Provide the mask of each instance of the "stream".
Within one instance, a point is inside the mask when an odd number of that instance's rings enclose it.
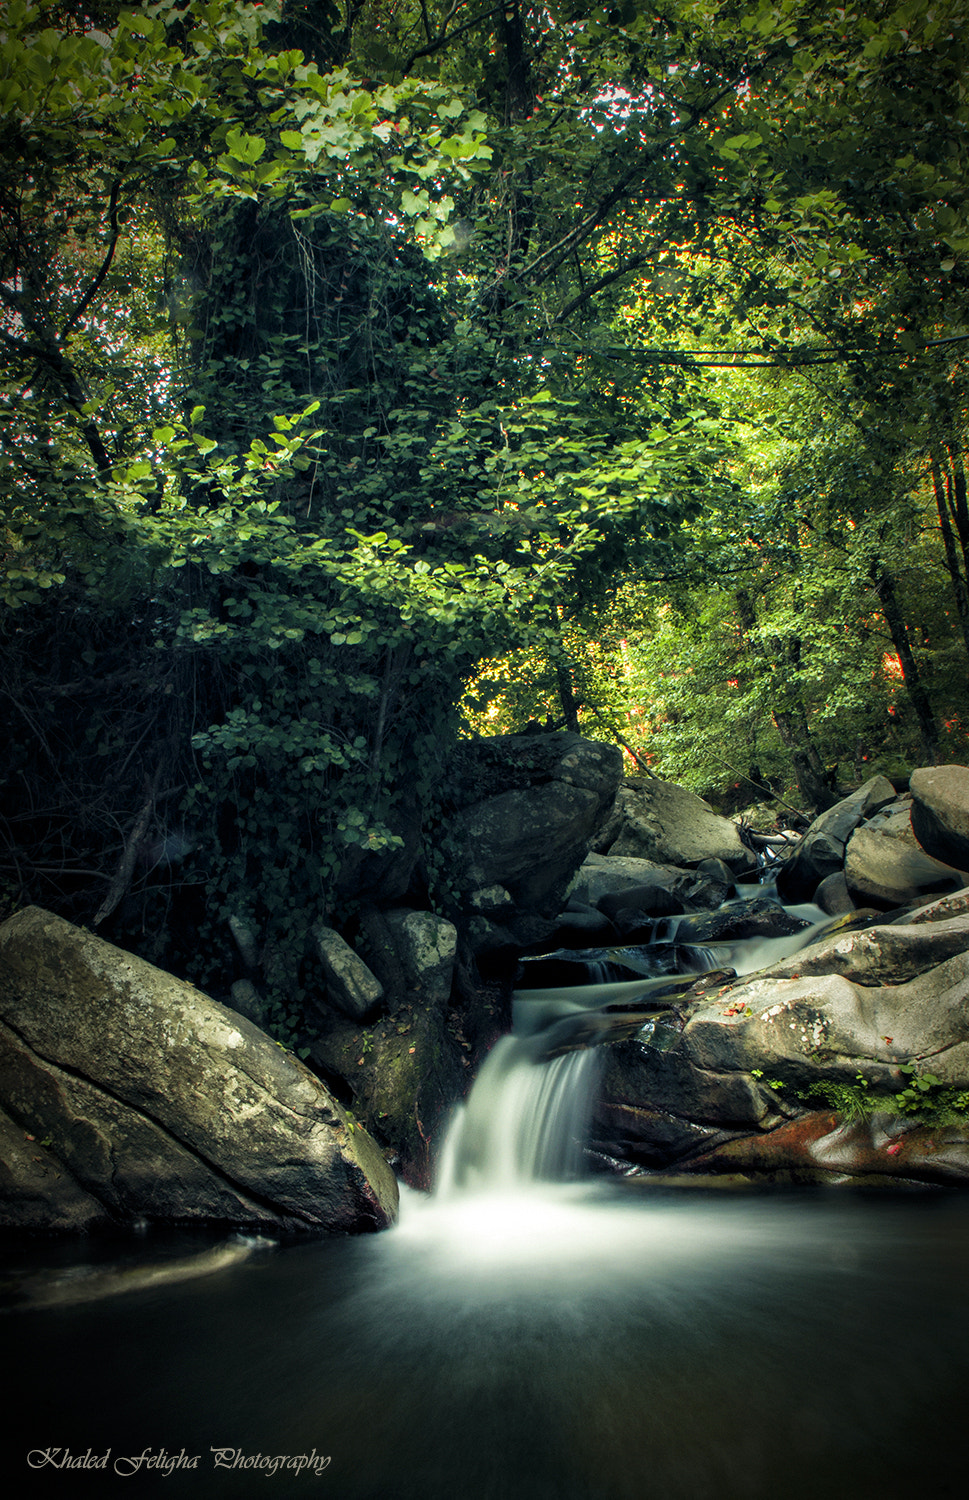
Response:
[[[582,1135],[597,1085],[597,1049],[570,1050],[567,1030],[617,984],[606,977],[602,987],[520,991],[515,1002],[515,1032],[494,1048],[451,1129],[431,1198],[404,1190],[399,1225],[382,1235],[279,1246],[259,1239],[176,1233],[4,1252],[0,1265],[0,1317],[11,1419],[5,1455],[15,1494],[319,1497],[335,1500],[548,1500],[881,1500],[906,1488],[935,1497],[964,1495],[968,1455],[965,1390],[969,1363],[969,1198],[940,1191],[889,1193],[819,1189],[744,1191],[582,1175]],[[619,981],[623,1004],[655,981]]]

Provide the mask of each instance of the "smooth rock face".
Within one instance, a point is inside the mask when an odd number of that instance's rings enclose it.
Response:
[[[313,938],[327,982],[327,999],[352,1019],[363,1021],[379,1006],[384,997],[383,987],[367,966],[338,932],[320,922],[313,927]]]
[[[961,870],[969,870],[969,767],[959,766],[920,768],[911,776],[910,787],[912,797],[911,820],[914,833],[920,845],[932,857]]]
[[[848,891],[856,904],[889,910],[929,894],[957,889],[965,883],[963,873],[930,857],[919,845],[912,830],[909,798],[902,798],[869,822],[855,829],[848,842],[845,860],[845,877]]]
[[[751,865],[751,856],[741,841],[736,824],[718,814],[705,802],[687,789],[670,782],[642,777],[628,779],[617,800],[624,816],[618,832],[607,852],[613,856],[639,858],[689,869],[708,859],[724,861],[731,869],[743,869]]]
[[[807,899],[822,880],[842,870],[848,840],[858,825],[895,800],[896,794],[891,782],[881,776],[876,776],[816,818],[804,835],[793,857],[784,868],[781,879],[781,890],[786,899],[798,901]]]
[[[351,1128],[344,1111],[314,1075],[247,1020],[179,980],[38,908],[27,908],[0,925],[0,1104],[21,1134],[41,1144],[15,1173],[0,1174],[0,1224],[41,1229],[83,1228],[100,1222],[124,1223],[139,1219],[343,1232],[382,1227],[396,1214],[397,1182],[373,1141],[359,1127]]]

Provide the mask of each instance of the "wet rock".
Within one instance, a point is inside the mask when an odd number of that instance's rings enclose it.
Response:
[[[305,1066],[245,1019],[185,983],[38,908],[27,908],[0,925],[0,1103],[15,1124],[42,1143],[64,1178],[99,1205],[102,1217],[118,1224],[140,1219],[345,1232],[384,1226],[396,1212],[396,1182],[372,1140],[361,1130],[353,1130],[341,1106]],[[4,1205],[4,1222],[56,1228],[64,1219],[64,1185],[56,1184],[45,1209],[30,1210],[26,1194]]]
[[[619,931],[605,914],[597,908],[570,904],[569,908],[559,916],[552,940],[557,946],[582,947],[596,943],[605,946],[619,941]]]
[[[969,1124],[921,1125],[894,1116],[878,1115],[869,1120],[846,1121],[834,1111],[815,1111],[765,1134],[750,1135],[720,1143],[692,1158],[687,1169],[695,1172],[726,1171],[817,1181],[832,1177],[885,1177],[952,1184],[969,1182]]]
[[[969,766],[945,766],[919,769],[912,774],[910,785],[912,798],[911,817],[913,831],[920,846],[933,858],[962,870],[969,870]]]
[[[592,1133],[593,1148],[614,1162],[657,1168],[665,1167],[708,1150],[733,1136],[714,1126],[701,1124],[668,1111],[651,1107],[616,1102],[610,1097],[600,1102],[595,1109]]]
[[[895,1105],[885,1139],[853,1138],[843,1152],[841,1122],[819,1121],[835,1098],[862,1115],[869,1100],[890,1100],[922,1079],[914,1098],[948,1089],[957,1101],[969,1088],[969,892],[960,891],[893,921],[833,931],[772,968],[679,1003],[680,1031],[667,1030],[659,1053],[644,1028],[639,1037],[611,1046],[600,1117],[622,1125],[622,1146],[600,1133],[599,1147],[624,1154],[636,1131],[633,1159],[653,1166],[677,1163],[701,1170],[804,1174],[838,1172],[861,1176],[884,1173],[928,1181],[960,1178],[969,1159],[969,1123],[958,1116],[926,1121],[909,1118]],[[691,1155],[691,1129],[716,1127],[731,1134],[699,1156]],[[680,1122],[673,1146],[668,1116]]]
[[[598,901],[598,909],[612,919],[621,920],[628,924],[631,919],[640,922],[654,918],[682,914],[685,909],[683,901],[663,885],[642,885],[605,893]]]
[[[675,934],[677,942],[703,945],[709,943],[741,940],[751,938],[767,938],[789,936],[805,930],[810,926],[809,922],[786,911],[781,904],[768,898],[753,898],[747,901],[738,902],[711,913],[685,915],[676,923]]]

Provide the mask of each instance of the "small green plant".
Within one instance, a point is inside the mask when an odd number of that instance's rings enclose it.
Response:
[[[915,1064],[902,1064],[899,1071],[909,1079],[907,1086],[894,1097],[900,1112],[910,1115],[920,1115],[939,1123],[965,1116],[969,1111],[969,1091],[962,1091],[946,1085],[944,1081],[932,1072],[919,1072]]]
[[[785,1085],[784,1080],[776,1079],[766,1081],[766,1087],[776,1092],[784,1089]],[[763,1069],[751,1069],[751,1076],[759,1080],[764,1078]]]
[[[969,1092],[946,1085],[942,1079],[930,1072],[920,1072],[916,1063],[901,1064],[899,1070],[909,1081],[903,1090],[893,1092],[873,1085],[860,1071],[855,1074],[856,1082],[850,1085],[828,1080],[819,1080],[797,1096],[801,1099],[819,1098],[824,1100],[847,1121],[868,1120],[876,1112],[907,1115],[925,1123],[942,1124],[965,1119],[969,1112]]]
[[[877,1107],[883,1107],[883,1101],[879,1099],[877,1105],[868,1081],[860,1071],[856,1075],[856,1083],[852,1085],[839,1083],[831,1080],[820,1080],[812,1084],[808,1090],[799,1094],[799,1098],[804,1099],[812,1097],[823,1099],[847,1121],[868,1120]],[[887,1100],[894,1096],[886,1095]]]

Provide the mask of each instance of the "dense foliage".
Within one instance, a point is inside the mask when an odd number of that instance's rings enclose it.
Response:
[[[429,829],[413,899],[446,901],[430,852],[448,748],[462,729],[520,728],[532,717],[615,735],[656,768],[706,790],[743,780],[816,806],[866,767],[965,753],[969,519],[963,462],[966,263],[964,27],[956,0],[832,9],[818,0],[543,6],[386,3],[37,5],[12,0],[0,25],[0,435],[5,753],[0,767],[2,899],[52,906],[216,984],[226,982],[230,918],[276,959],[281,1030],[292,1016],[304,932],[319,913],[341,919],[358,899],[400,896],[387,855]]]

